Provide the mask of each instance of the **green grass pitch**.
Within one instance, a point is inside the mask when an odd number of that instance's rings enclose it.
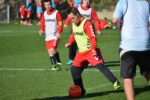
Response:
[[[71,27],[69,26],[67,30],[65,28],[62,33],[62,37],[59,45],[58,50],[60,54],[60,57],[63,63],[62,71],[56,72],[49,70],[51,65],[47,52],[45,48],[44,35],[40,37],[38,34],[39,26],[34,25],[32,26],[28,26],[14,25],[12,21],[10,24],[0,24],[0,100],[72,100],[68,95],[68,89],[73,83],[69,69],[70,69],[70,66],[66,66],[66,62],[69,60],[68,55],[68,49],[64,47],[67,42],[69,37],[71,33]],[[97,37],[97,43],[98,47],[100,47],[105,63],[117,78],[120,80],[122,88],[120,91],[114,91],[113,86],[96,68],[90,67],[84,71],[82,75],[85,88],[87,92],[86,96],[77,100],[126,100],[123,88],[123,81],[120,77],[120,61],[118,47],[119,49],[120,35],[120,31],[116,29],[107,29],[102,31],[102,35]],[[140,74],[138,68],[134,83],[135,89],[135,100],[150,100],[150,88],[147,83],[147,82]]]

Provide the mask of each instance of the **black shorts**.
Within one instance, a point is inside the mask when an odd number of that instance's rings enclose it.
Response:
[[[129,51],[125,53],[121,56],[121,71],[120,73],[121,77],[126,78],[133,78],[135,76],[136,72],[136,66],[139,65],[140,69],[140,71],[141,75],[145,75],[150,74],[150,50],[148,51]]]

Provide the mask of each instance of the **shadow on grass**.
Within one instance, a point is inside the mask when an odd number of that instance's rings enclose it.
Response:
[[[146,86],[144,87],[140,88],[142,87],[138,88],[134,88],[135,92],[135,95],[137,95],[143,92],[150,91],[150,86]]]
[[[106,91],[93,93],[89,93],[84,96],[85,97],[81,97],[78,99],[85,99],[95,97],[99,97],[105,95],[107,95],[111,93],[122,93],[125,91],[122,89],[118,91],[112,91],[114,90],[110,91]],[[34,100],[79,100],[77,99],[73,99],[68,96],[57,96],[55,97],[44,98],[38,99],[31,99]],[[135,95],[137,95],[143,92],[150,91],[150,86],[144,86],[146,87],[141,87],[135,88]]]
[[[105,62],[104,65],[108,67],[113,67],[120,66],[120,61],[108,61],[110,62]],[[69,71],[71,67],[71,64],[70,67],[65,69],[65,71]],[[88,68],[96,68],[94,67],[91,65],[92,66],[88,66]]]
[[[120,61],[109,61],[111,62],[107,62],[103,63],[108,67],[119,66],[120,66]]]
[[[85,97],[80,97],[79,99],[83,99],[95,97],[106,95],[110,94],[111,93],[116,93],[125,92],[123,90],[115,91],[111,90],[113,91],[107,91],[94,93],[89,93],[84,96]],[[59,96],[57,97],[44,98],[40,99],[32,99],[35,100],[77,100],[77,99],[73,99],[68,96]]]
[[[113,67],[120,66],[120,61],[108,61],[110,62],[105,62],[104,65],[108,67]],[[88,68],[95,68],[92,66],[88,66]]]

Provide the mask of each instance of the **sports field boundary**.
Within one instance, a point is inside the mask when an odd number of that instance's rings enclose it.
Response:
[[[36,68],[0,68],[0,71],[54,71],[52,69],[48,69]],[[90,69],[86,69],[83,71],[100,71],[97,69],[92,69],[88,68]],[[70,68],[65,68],[67,69],[63,69],[60,71],[70,71]],[[113,72],[119,72],[121,70],[110,70]],[[138,70],[137,72],[139,72]]]

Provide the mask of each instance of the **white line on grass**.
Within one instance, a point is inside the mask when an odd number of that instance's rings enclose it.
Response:
[[[47,70],[52,71],[52,69],[47,69],[33,68],[0,68],[0,71],[49,71]],[[100,70],[94,69],[86,69],[83,71],[98,71]],[[63,69],[60,71],[70,71],[70,69]],[[113,72],[119,72],[121,70],[110,70]]]
[[[54,71],[52,69],[48,69],[34,68],[0,68],[0,71]],[[89,69],[85,69],[84,71],[89,71],[87,72],[91,71],[94,71],[99,72],[99,70],[97,69],[93,69],[87,68]],[[60,71],[70,71],[69,67],[68,69],[63,69]],[[121,70],[110,70],[113,72],[119,72]],[[138,70],[137,72],[139,72]]]
[[[38,68],[40,69],[36,68],[37,69],[31,68],[0,68],[0,71],[50,71],[53,69],[42,69]],[[104,83],[100,85],[94,87],[88,88],[86,90],[90,91],[103,87],[105,87],[113,84],[110,83]],[[83,71],[99,71],[96,69],[86,69]],[[135,79],[141,78],[143,76],[138,75],[140,76],[136,76]],[[110,70],[113,72],[118,72],[121,70]],[[61,70],[62,71],[70,71],[70,69],[65,70],[67,69]],[[122,81],[119,82],[123,83],[123,79]],[[139,72],[138,70],[137,72]]]
[[[7,33],[18,32],[16,33],[25,32],[32,32],[30,33],[39,32],[37,31],[11,31],[7,30],[9,31],[3,30],[5,31],[0,31],[0,33]]]

